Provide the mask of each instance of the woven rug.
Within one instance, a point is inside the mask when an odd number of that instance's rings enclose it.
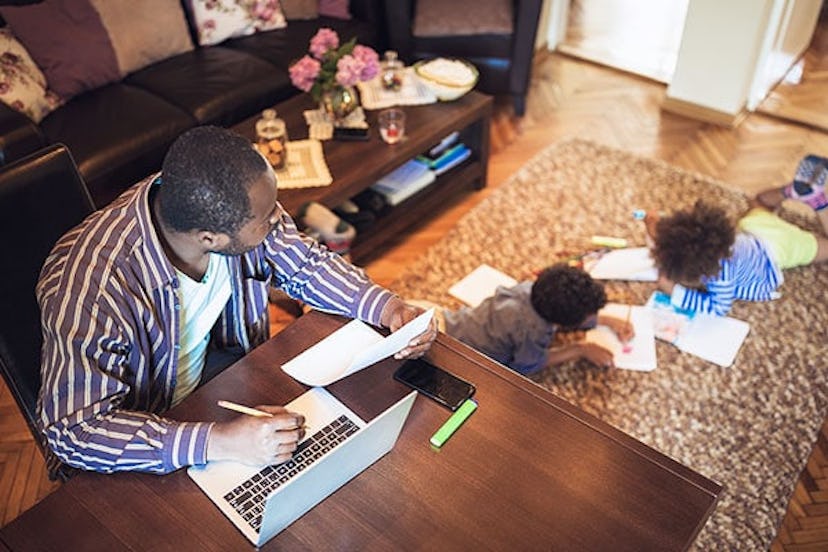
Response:
[[[662,343],[657,343],[658,369],[652,372],[601,370],[581,361],[546,370],[532,378],[538,384],[726,487],[719,504],[694,545],[697,550],[765,550],[770,546],[828,409],[826,358],[828,268],[821,266],[786,270],[781,299],[766,303],[737,303],[730,314],[751,324],[751,331],[733,366],[724,369]],[[629,238],[632,245],[644,245],[644,227],[630,216],[635,208],[666,210],[691,205],[698,197],[722,205],[735,217],[747,207],[747,197],[707,177],[585,141],[575,140],[554,145],[543,151],[458,222],[457,226],[405,271],[391,287],[404,297],[424,299],[454,308],[460,305],[446,292],[451,285],[483,262],[521,279],[533,270],[590,248],[589,237],[596,234]],[[607,282],[608,300],[642,305],[654,289],[654,282]],[[818,230],[816,218],[793,209],[782,212],[784,217],[811,230]]]

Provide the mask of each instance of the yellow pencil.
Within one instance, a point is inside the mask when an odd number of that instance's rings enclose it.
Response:
[[[220,400],[216,404],[220,407],[240,413],[257,417],[272,417],[272,414],[264,411],[228,401]],[[308,425],[304,424],[297,428],[307,429]]]
[[[240,413],[252,416],[261,417],[273,417],[270,413],[228,401],[220,400],[216,403],[220,407]]]
[[[625,326],[629,326],[631,318],[632,305],[628,305],[628,310],[626,318],[626,322]],[[632,345],[628,342],[624,344],[622,348],[622,352],[627,353],[631,352],[632,350]]]

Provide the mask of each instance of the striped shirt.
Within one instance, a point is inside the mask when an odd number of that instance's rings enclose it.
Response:
[[[61,462],[76,468],[106,472],[129,470],[166,473],[187,465],[204,464],[211,423],[170,421],[160,415],[171,406],[176,382],[179,342],[179,279],[165,255],[153,225],[150,208],[154,176],[130,188],[111,205],[95,213],[60,239],[43,266],[36,292],[43,319],[42,384],[38,405],[39,423],[52,455],[49,464],[55,470]],[[345,315],[379,326],[382,309],[393,294],[370,281],[364,272],[298,232],[292,219],[284,213],[280,222],[260,246],[240,256],[224,256],[231,276],[232,295],[211,332],[211,347],[241,346],[246,353],[269,338],[268,289],[270,284],[320,310]]]
[[[748,233],[738,233],[729,257],[720,261],[720,271],[716,276],[702,278],[704,290],[689,289],[678,284],[674,286],[671,296],[671,303],[675,306],[683,309],[708,313],[723,316],[728,313],[734,300],[767,301],[778,297],[776,290],[783,282],[783,276],[781,271],[773,260],[767,246],[758,238]]]

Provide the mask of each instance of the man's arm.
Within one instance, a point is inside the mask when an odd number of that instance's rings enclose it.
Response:
[[[265,242],[265,250],[268,260],[276,270],[275,283],[290,295],[322,311],[345,315],[365,321],[374,325],[387,327],[394,332],[423,312],[421,308],[407,304],[392,292],[373,283],[363,270],[347,262],[339,255],[328,250],[313,240],[299,233],[292,219],[283,212],[279,230],[272,232]],[[427,331],[413,339],[396,357],[401,358],[419,357],[427,351],[437,334],[436,320],[432,321]]]
[[[338,254],[332,252],[315,241],[299,232],[290,216],[283,212],[278,227],[266,239],[263,246],[264,261],[272,267],[273,275],[272,283],[294,298],[302,301],[321,311],[344,315],[362,320],[375,325],[381,325],[383,309],[394,294],[371,281],[363,270],[347,262]]]

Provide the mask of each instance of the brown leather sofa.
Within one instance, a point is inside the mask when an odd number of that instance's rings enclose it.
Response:
[[[168,147],[180,133],[192,127],[205,124],[232,125],[300,92],[289,82],[288,65],[306,53],[310,39],[320,27],[331,27],[344,39],[356,36],[360,43],[374,46],[381,53],[386,41],[383,31],[384,16],[382,0],[351,0],[350,9],[353,19],[347,20],[325,17],[309,20],[291,20],[286,27],[226,41],[214,46],[200,47],[153,64],[126,76],[122,81],[89,91],[75,97],[36,124],[20,113],[0,103],[0,162],[9,163],[49,144],[62,143],[68,147],[97,207],[107,204],[134,182],[158,169]],[[192,20],[187,20],[194,37]]]

